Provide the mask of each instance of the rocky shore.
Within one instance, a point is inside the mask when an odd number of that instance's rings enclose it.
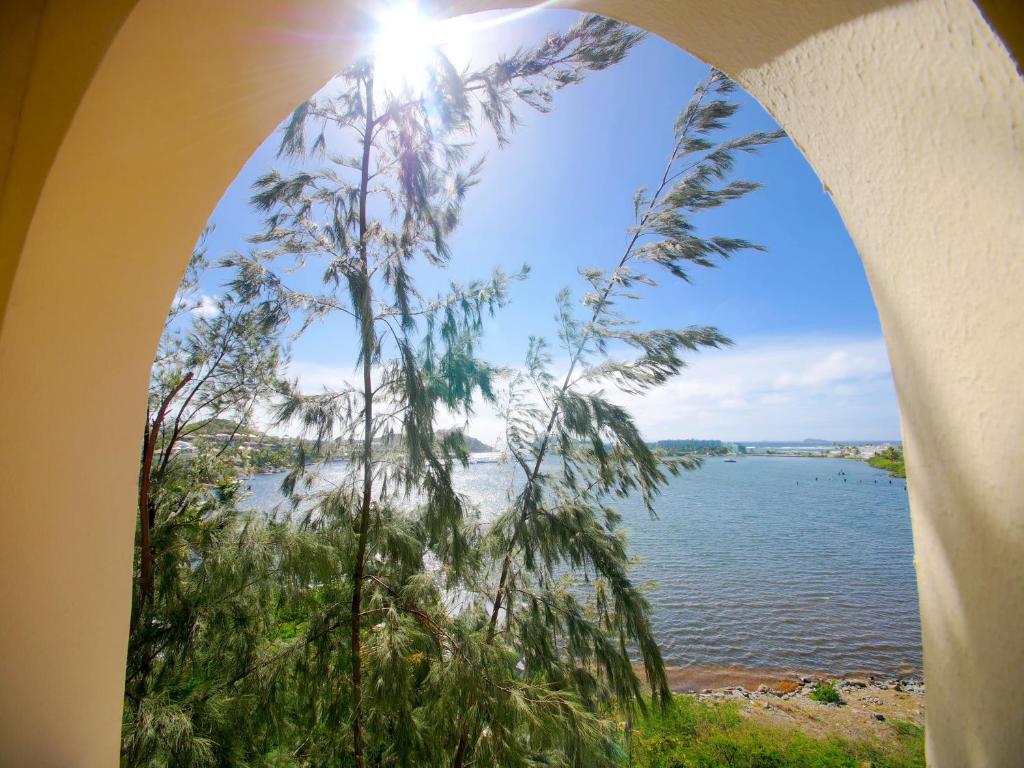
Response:
[[[745,717],[773,726],[795,728],[815,737],[839,736],[850,739],[888,739],[900,723],[909,723],[919,727],[924,725],[925,703],[925,683],[919,675],[838,677],[811,675],[797,675],[785,677],[770,673],[747,672],[750,676],[768,678],[751,687],[735,684],[717,688],[709,687],[687,694],[702,702],[734,702]],[[829,684],[839,693],[838,703],[823,703],[811,697],[819,684]]]

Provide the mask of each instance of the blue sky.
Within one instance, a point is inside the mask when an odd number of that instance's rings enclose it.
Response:
[[[738,164],[738,176],[762,182],[762,191],[699,218],[703,232],[748,238],[766,246],[769,252],[744,254],[716,269],[696,271],[692,286],[668,279],[630,309],[646,325],[712,324],[734,339],[735,348],[696,355],[687,372],[663,391],[642,399],[624,397],[648,438],[693,437],[741,440],[821,438],[842,439],[899,439],[898,409],[877,315],[859,257],[820,181],[791,141],[785,140]],[[513,272],[526,262],[533,270],[529,280],[513,287],[512,303],[491,322],[481,353],[495,364],[521,365],[529,333],[553,338],[554,294],[564,285],[581,292],[578,265],[612,266],[627,243],[634,189],[657,181],[670,148],[671,125],[707,66],[667,42],[650,36],[621,64],[560,92],[549,115],[520,111],[525,123],[502,150],[483,132],[480,150],[487,156],[481,183],[470,192],[460,229],[451,240],[453,260],[445,275],[424,270],[421,285],[428,293],[452,280],[486,276],[497,266]],[[274,134],[253,155],[210,216],[216,227],[207,243],[212,258],[246,247],[245,237],[259,229],[259,219],[247,207],[251,181],[271,167],[286,168],[274,155],[279,138]],[[293,345],[292,373],[310,391],[352,377],[352,327],[339,321],[313,329]],[[542,11],[479,31],[467,53],[476,64],[574,23],[575,11]],[[736,133],[775,128],[773,119],[748,95],[736,93],[743,107],[734,122]],[[501,429],[490,410],[482,407],[469,431],[484,440],[493,439]],[[210,297],[222,293],[225,274],[215,271],[204,277],[201,292]]]

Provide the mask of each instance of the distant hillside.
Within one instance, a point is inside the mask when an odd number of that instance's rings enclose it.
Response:
[[[718,449],[724,445],[721,440],[675,439],[665,439],[648,444],[654,448],[673,451],[692,452]]]
[[[653,449],[669,456],[688,455],[725,455],[736,451],[736,445],[730,446],[719,440],[677,439],[666,439],[647,444]]]
[[[191,435],[210,436],[220,434],[230,434],[234,432],[237,426],[237,422],[228,419],[216,418],[211,420],[200,428],[190,432]],[[257,437],[265,437],[261,433],[250,429],[239,430],[239,436],[246,435],[251,435]]]
[[[213,444],[222,445],[230,438],[231,452],[239,462],[247,464],[251,470],[268,472],[286,469],[293,466],[296,453],[300,445],[304,446],[307,461],[315,461],[327,457],[325,451],[316,448],[313,440],[301,438],[272,436],[252,429],[240,429],[236,432],[237,423],[227,419],[215,419],[188,435],[180,444],[180,450],[192,450],[200,446]],[[493,447],[471,436],[465,435],[466,448],[470,453],[489,452],[495,451]],[[336,458],[343,457],[349,453],[344,446],[335,445],[328,451]],[[389,447],[383,440],[375,440],[376,450],[401,450],[396,442]]]
[[[744,446],[769,448],[772,447],[791,447],[795,446],[822,447],[829,447],[838,444],[834,441],[819,439],[809,438],[797,441],[795,440],[787,441],[738,441]]]
[[[471,436],[467,435],[466,434],[465,439],[468,451],[472,453],[481,452],[493,452],[495,448]]]
[[[228,419],[218,418],[212,420],[201,428],[190,434],[199,436],[228,435],[235,431],[237,423]],[[294,438],[278,437],[260,432],[255,429],[241,429],[235,437],[240,440],[244,437],[254,438],[272,442],[294,442]],[[465,435],[466,446],[470,452],[490,452],[495,450],[493,447],[471,436]]]
[[[751,447],[768,448],[806,446],[811,447],[832,447],[887,444],[900,445],[901,441],[897,439],[870,439],[848,440],[829,440],[813,438],[808,438],[803,440],[739,441],[735,441],[741,445]]]

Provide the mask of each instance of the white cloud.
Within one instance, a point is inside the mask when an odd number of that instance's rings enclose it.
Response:
[[[211,296],[203,294],[198,302],[191,310],[192,314],[199,317],[211,318],[216,316],[220,311],[216,296]]]
[[[686,438],[716,438],[726,440],[796,440],[810,437],[832,439],[889,439],[899,437],[899,416],[887,355],[882,338],[800,336],[787,338],[754,338],[742,340],[733,348],[693,355],[682,375],[665,386],[641,397],[609,392],[614,400],[629,408],[647,439]],[[293,361],[288,374],[298,380],[302,391],[313,392],[357,382],[354,368]],[[505,427],[492,406],[479,401],[467,426],[471,435],[489,443],[499,442]],[[450,416],[441,420],[443,426],[465,423],[463,418]]]
[[[645,435],[652,439],[698,437],[736,440],[824,438],[829,439],[878,439],[899,437],[899,415],[886,351],[882,338],[815,337],[748,339],[731,349],[702,353],[693,357],[690,365],[677,380],[643,397],[624,396],[615,398],[631,409]]]

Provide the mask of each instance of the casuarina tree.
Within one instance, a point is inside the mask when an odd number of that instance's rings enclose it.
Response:
[[[456,749],[458,738],[425,717],[431,711],[425,690],[440,680],[438,669],[451,662],[453,651],[442,589],[462,583],[479,553],[469,548],[465,503],[452,485],[452,469],[467,456],[459,430],[434,431],[439,413],[468,414],[476,395],[491,399],[493,371],[474,354],[485,317],[505,302],[510,281],[522,276],[502,273],[428,297],[419,290],[413,275],[418,268],[443,268],[450,258],[449,238],[459,222],[463,201],[483,168],[472,143],[481,127],[490,129],[501,144],[508,141],[524,108],[547,112],[557,91],[621,60],[642,34],[614,21],[588,15],[568,30],[479,69],[457,70],[439,50],[430,61],[422,90],[382,87],[372,58],[356,63],[314,99],[300,105],[284,129],[280,155],[293,163],[291,170],[266,173],[254,186],[253,203],[267,222],[252,251],[224,261],[238,273],[232,289],[246,302],[260,303],[269,316],[298,318],[298,333],[319,321],[338,316],[351,320],[357,364],[351,383],[315,394],[286,386],[278,413],[280,422],[300,426],[322,459],[345,458],[345,470],[325,491],[302,455],[286,483],[305,527],[349,536],[333,578],[317,586],[320,608],[308,625],[317,638],[308,644],[309,724],[320,733],[318,760],[348,754],[356,766],[372,763],[433,764],[437,754]],[[319,271],[319,285],[312,290],[295,275],[309,265]],[[439,574],[426,569],[430,559],[441,563]]]
[[[653,515],[656,497],[669,476],[700,465],[695,457],[664,457],[648,446],[628,410],[615,402],[614,392],[643,395],[681,373],[685,354],[732,343],[714,327],[642,328],[626,309],[641,297],[638,291],[654,289],[659,272],[688,282],[693,268],[711,267],[739,252],[762,248],[744,239],[703,232],[699,225],[700,212],[719,207],[757,190],[757,184],[733,178],[736,158],[778,140],[781,132],[757,132],[726,138],[728,123],[739,107],[727,98],[735,84],[713,69],[675,121],[669,157],[653,190],[639,189],[634,198],[633,222],[620,254],[608,254],[608,264],[580,270],[586,288],[575,304],[568,289],[557,294],[557,347],[562,366],[554,368],[547,341],[531,338],[525,367],[513,378],[502,408],[507,423],[507,451],[517,472],[511,490],[512,504],[497,518],[484,540],[494,566],[478,593],[483,644],[491,646],[492,676],[519,675],[576,698],[593,711],[643,706],[645,694],[664,702],[669,695],[662,658],[650,625],[647,600],[629,575],[630,560],[614,500],[635,494]],[[456,764],[503,764],[513,736],[505,733],[504,702],[485,684],[466,697]]]

